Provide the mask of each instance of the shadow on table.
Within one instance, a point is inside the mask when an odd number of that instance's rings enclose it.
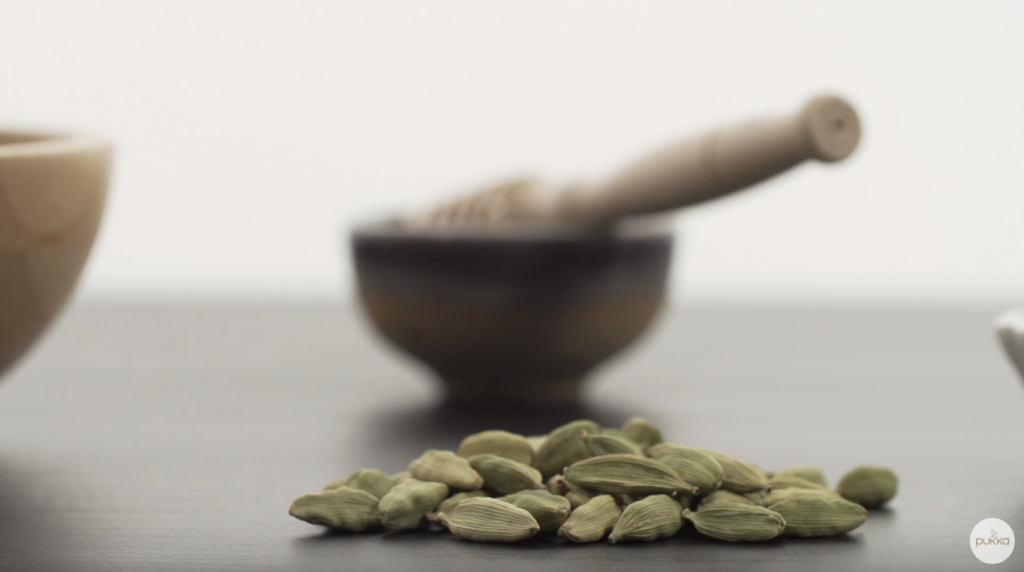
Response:
[[[63,553],[68,531],[64,525],[66,517],[60,509],[69,505],[70,500],[48,483],[45,475],[52,472],[20,462],[16,459],[6,458],[0,451],[0,564],[9,564],[12,570],[30,566],[37,567],[45,565],[48,560]]]

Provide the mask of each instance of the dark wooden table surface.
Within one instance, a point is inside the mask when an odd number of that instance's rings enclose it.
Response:
[[[589,383],[586,403],[578,409],[546,412],[459,411],[437,406],[437,387],[415,366],[382,347],[354,311],[327,306],[195,307],[89,307],[72,309],[37,349],[0,384],[0,569],[163,569],[506,570],[701,570],[888,569],[961,570],[986,568],[969,551],[968,533],[982,518],[998,516],[1024,535],[1024,389],[998,351],[989,323],[996,308],[925,309],[684,307],[668,313],[643,344],[604,369]],[[373,466],[396,472],[424,448],[452,448],[466,432],[498,426],[533,433],[580,415],[613,424],[635,413],[657,420],[672,439],[736,453],[771,469],[799,463],[820,463],[833,481],[856,463],[891,465],[901,477],[901,492],[888,511],[874,513],[863,527],[843,538],[733,546],[686,535],[649,545],[564,545],[552,540],[512,546],[479,545],[432,533],[332,536],[285,514],[292,499],[358,467]],[[1024,548],[996,569],[1024,570]]]

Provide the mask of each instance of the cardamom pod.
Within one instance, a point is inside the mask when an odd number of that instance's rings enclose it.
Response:
[[[827,487],[828,485],[827,480],[822,469],[816,466],[807,465],[789,467],[777,473],[774,478],[797,477]]]
[[[625,436],[645,448],[662,443],[664,440],[660,428],[656,425],[648,420],[638,416],[635,416],[626,421],[623,426],[622,430]]]
[[[533,449],[534,460],[540,448],[546,440],[548,436],[546,435],[530,436],[525,438]]]
[[[462,501],[451,513],[440,515],[440,521],[456,536],[479,542],[514,542],[531,538],[539,532],[540,526],[530,513],[509,503],[493,498],[474,498]]]
[[[415,479],[410,479],[394,486],[380,501],[378,508],[382,525],[389,530],[402,530],[418,528],[427,513],[433,512],[448,495],[449,487],[443,483],[422,481]]]
[[[766,489],[763,491],[759,491],[748,493],[744,493],[741,495],[749,499],[757,506],[767,507],[767,503],[766,501],[769,494]]]
[[[440,514],[448,513],[452,512],[457,505],[464,500],[471,498],[489,497],[490,495],[487,491],[480,490],[459,492],[442,501],[435,511],[426,515],[427,519],[433,522],[437,522]]]
[[[644,455],[643,451],[641,447],[632,441],[624,437],[618,437],[604,433],[594,434],[589,433],[585,430],[581,430],[578,434],[578,438],[582,439],[593,456],[598,456],[614,454],[621,454]]]
[[[565,496],[572,490],[576,488],[566,481],[563,475],[557,474],[547,480],[547,490],[557,495]]]
[[[846,533],[860,526],[868,517],[867,509],[860,505],[840,498],[829,498],[821,494],[807,494],[805,490],[803,494],[797,494],[773,504],[768,508],[781,514],[787,523],[786,535],[806,537],[829,536]]]
[[[469,435],[462,440],[458,450],[458,455],[467,459],[478,454],[492,454],[514,460],[532,466],[535,453],[531,444],[524,436],[501,430],[490,430]]]
[[[569,517],[558,530],[558,536],[573,542],[580,543],[594,542],[603,539],[612,529],[623,513],[611,495],[600,495],[593,498],[587,503],[572,511]]]
[[[726,490],[717,490],[701,500],[698,508],[702,508],[710,504],[722,502],[726,502],[749,505],[750,506],[759,506],[758,502],[744,495],[737,494]]]
[[[393,486],[393,482],[390,476],[377,469],[361,469],[352,473],[345,481],[345,486],[356,489],[364,490],[368,492],[379,499],[386,495]]]
[[[609,427],[603,427],[600,432],[600,434],[605,435],[628,439],[628,438],[623,430],[619,428]],[[636,444],[640,445],[639,443]]]
[[[772,491],[793,488],[830,491],[827,486],[798,477],[792,476],[784,476],[780,474],[769,480],[768,483]]]
[[[561,426],[549,433],[546,439],[537,452],[533,465],[543,474],[545,478],[559,472],[576,462],[593,456],[585,443],[578,438],[579,431],[584,430],[590,433],[600,433],[600,426],[591,420],[577,420]]]
[[[674,469],[656,460],[637,455],[616,454],[590,458],[575,463],[568,468],[565,474],[566,480],[579,487],[603,493],[644,494],[674,493],[682,491],[698,495],[699,489],[683,480]]]
[[[787,529],[787,520],[778,512],[759,506],[753,506],[735,502],[717,502],[704,506],[695,512],[684,510],[683,517],[693,523],[698,532],[713,538],[730,542],[753,542],[769,540],[777,537]]]
[[[331,482],[324,486],[322,490],[326,491],[344,486],[347,479],[343,477],[335,480]]]
[[[477,490],[482,488],[484,481],[483,477],[473,469],[467,460],[451,451],[439,450],[428,450],[417,459],[410,463],[409,470],[412,477],[422,481],[443,483],[456,490]]]
[[[649,456],[664,463],[674,469],[683,480],[699,488],[702,494],[709,494],[719,489],[724,481],[725,472],[721,464],[710,454],[696,448],[677,445],[666,446],[662,445],[648,449]]]
[[[377,510],[378,498],[363,490],[341,486],[328,490],[304,495],[295,500],[288,511],[291,516],[309,523],[352,532],[360,532],[379,526],[381,521]]]
[[[483,477],[485,487],[499,494],[511,494],[522,490],[543,489],[542,478],[540,472],[533,468],[520,462],[490,454],[474,455],[468,460],[472,468]]]
[[[586,504],[600,494],[598,493],[577,488],[569,491],[565,496],[567,500],[569,500],[571,508],[574,510]]]
[[[720,488],[738,493],[746,493],[762,491],[768,491],[769,487],[765,473],[755,465],[731,455],[704,448],[696,448],[699,450],[708,453],[720,464],[723,470],[723,481]]]
[[[609,536],[609,543],[614,544],[623,540],[648,541],[671,536],[677,533],[683,525],[682,516],[682,507],[668,495],[656,494],[628,505],[623,511],[621,516],[615,524]]]
[[[888,468],[872,466],[859,466],[844,475],[837,486],[837,491],[843,498],[870,508],[881,506],[892,499],[897,494],[898,486],[898,479],[894,472]]]
[[[766,496],[759,505],[769,507],[774,504],[797,496],[811,495],[834,499],[838,499],[842,498],[835,492],[828,489],[812,489],[793,487],[773,490]]]
[[[541,534],[555,533],[568,517],[572,509],[570,503],[565,497],[556,495],[544,490],[525,490],[497,499],[509,503],[530,513],[539,525]]]
[[[411,479],[413,478],[411,474],[408,470],[405,470],[391,475],[393,486]]]

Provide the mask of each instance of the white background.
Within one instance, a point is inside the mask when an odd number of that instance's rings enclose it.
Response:
[[[84,283],[86,299],[338,297],[351,292],[351,273],[341,237],[352,221],[433,202],[511,173],[531,171],[555,177],[597,177],[650,148],[722,123],[795,110],[809,95],[832,90],[854,101],[864,117],[865,135],[858,155],[840,166],[808,165],[749,194],[692,210],[677,219],[686,239],[678,253],[674,287],[689,299],[957,301],[1024,302],[1024,2],[823,2],[380,1],[342,2],[4,0],[0,14],[0,124],[84,129],[108,133],[116,140],[118,155],[108,219]]]

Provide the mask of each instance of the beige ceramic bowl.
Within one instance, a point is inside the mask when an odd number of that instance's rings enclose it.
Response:
[[[93,137],[8,131],[0,130],[0,374],[10,367],[36,340],[60,310],[71,293],[89,254],[102,217],[108,184],[111,150],[109,143]]]

